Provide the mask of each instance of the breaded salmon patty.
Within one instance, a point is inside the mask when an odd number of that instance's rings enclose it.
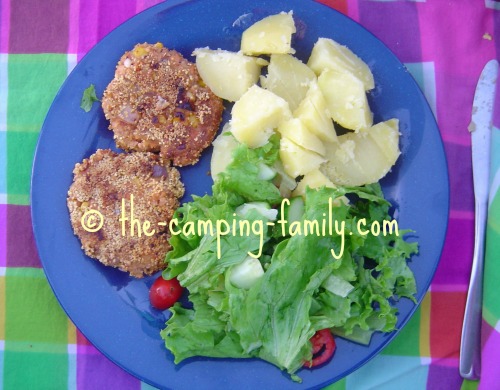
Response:
[[[102,263],[130,273],[133,277],[140,277],[151,274],[163,268],[165,255],[171,248],[168,242],[169,235],[168,223],[179,204],[179,199],[185,192],[177,169],[163,165],[160,157],[156,154],[143,152],[129,153],[116,153],[110,150],[100,150],[74,167],[74,179],[68,193],[67,203],[70,213],[71,223],[75,234],[80,239],[82,247],[87,255],[98,260]],[[82,225],[82,217],[90,210],[97,210],[102,216],[103,224],[100,230],[93,232],[85,230]],[[138,236],[138,223],[134,227],[134,236],[131,235],[130,225],[131,213],[131,198],[133,194],[133,216],[141,225],[141,237]],[[125,235],[122,234],[122,199],[125,200],[124,214],[128,219],[125,223]],[[154,228],[155,233],[149,236],[142,230],[144,221],[149,221],[150,226],[146,233],[151,233]],[[87,221],[85,225],[94,229],[99,223],[99,218],[95,218],[90,225]],[[89,221],[89,213],[84,220]]]
[[[124,150],[158,152],[165,159],[171,160],[177,166],[196,164],[202,151],[210,145],[219,127],[223,109],[222,100],[213,94],[200,78],[195,64],[191,63],[175,50],[167,50],[161,43],[153,44],[142,43],[135,46],[133,50],[125,53],[121,58],[117,66],[114,78],[105,90],[102,101],[102,106],[106,117],[110,122],[110,128],[113,132],[117,145]]]

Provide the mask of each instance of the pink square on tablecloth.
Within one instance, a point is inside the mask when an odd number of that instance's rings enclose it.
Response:
[[[33,267],[40,268],[41,264],[35,244],[33,234],[31,215],[29,206],[7,205],[6,216],[6,249],[7,259],[6,264],[10,267]]]
[[[76,334],[77,383],[77,387],[82,389],[109,388],[140,389],[140,381],[136,379],[117,366],[107,358],[92,345],[84,335],[77,329]]]
[[[6,239],[7,229],[6,223],[7,219],[7,205],[3,204],[0,204],[0,267],[6,267],[7,237]]]
[[[474,209],[474,201],[472,171],[472,161],[470,145],[462,145],[452,142],[445,142],[445,151],[447,159],[450,162],[448,166],[450,185],[450,210],[463,212],[465,211],[472,212]]]
[[[70,46],[75,46],[75,38],[74,34],[78,33],[78,40],[77,48],[78,60],[80,60],[94,45],[115,28],[136,14],[136,6],[134,2],[120,2],[98,1],[93,1],[81,1],[77,10],[74,6],[70,8],[71,28]],[[78,23],[78,32],[76,32],[75,23]]]
[[[428,1],[417,5],[419,18],[422,53],[422,61],[434,61],[435,65],[437,97],[437,117],[442,136],[445,141],[465,145],[470,145],[470,135],[467,128],[471,118],[473,94],[481,71],[486,62],[495,57],[495,39],[490,40],[484,37],[485,32],[494,35],[493,18],[493,10],[485,9],[483,1],[466,1],[451,3],[444,1]]]
[[[438,362],[442,360],[441,365],[450,366],[450,362],[456,365],[459,355],[461,332],[464,311],[466,298],[466,291],[454,292],[436,292],[431,290],[431,297],[430,301],[431,305],[430,316],[430,352],[433,362]]]
[[[164,1],[162,0],[137,0],[136,5],[136,11],[139,12],[140,12],[144,10],[160,3]]]
[[[9,53],[61,53],[66,52],[68,44],[68,0],[62,0],[44,1],[34,0],[26,0],[22,1],[10,1]]]
[[[350,14],[349,13],[349,9],[352,5],[348,4],[346,0],[319,0],[319,2],[332,8],[346,15]],[[350,2],[353,3],[355,2]]]
[[[498,330],[492,330],[486,340],[484,340],[484,344],[482,350],[482,363],[481,378],[479,390],[499,389],[499,374],[498,365],[500,361],[500,334]],[[483,321],[483,327],[489,327],[489,325]]]
[[[460,216],[460,214],[452,211],[450,217],[444,246],[440,262],[433,280],[433,285],[456,285],[467,286],[469,282],[469,278],[472,261],[473,249],[473,241],[471,238],[474,234],[474,223],[473,214]]]
[[[419,26],[419,21],[416,4],[412,2],[362,2],[358,2],[360,23],[376,36],[392,50],[401,62],[422,62]],[[383,20],[390,20],[390,29],[386,23],[380,22]]]
[[[0,0],[0,53],[8,53],[8,49],[10,25],[10,0]]]
[[[77,345],[80,346],[87,346],[91,345],[91,344],[85,336],[77,329],[76,334]]]
[[[116,365],[98,351],[92,346],[77,346],[77,388],[82,389],[120,389],[141,390],[141,382]]]
[[[461,378],[457,367],[452,367],[435,364],[431,364],[429,367],[427,383],[427,389],[460,389],[463,379]]]

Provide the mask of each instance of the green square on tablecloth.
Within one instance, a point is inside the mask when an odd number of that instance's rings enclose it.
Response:
[[[487,260],[485,266],[484,281],[483,316],[490,326],[497,327],[497,322],[500,318],[500,300],[498,296],[498,290],[497,286],[500,279],[500,262],[496,261],[500,252],[500,218],[493,218],[492,216],[500,215],[500,190],[494,198],[490,206],[489,212],[488,227],[486,240],[486,256]]]
[[[421,309],[419,308],[414,314],[407,324],[403,327],[395,339],[391,341],[387,347],[383,349],[382,353],[387,355],[408,356],[420,356],[420,323],[421,317],[420,313]]]
[[[467,380],[465,378],[461,386],[460,390],[477,390],[479,385],[479,381],[477,380]]]
[[[346,388],[346,378],[344,378],[326,387],[322,390],[345,390]]]
[[[64,353],[45,353],[21,352],[4,350],[4,368],[3,385],[5,389],[67,389],[68,375],[68,355]]]
[[[7,115],[7,131],[29,131],[38,132],[42,124],[49,107],[63,81],[67,75],[67,54],[10,54],[8,58],[8,92]]]
[[[6,161],[7,139],[5,131],[0,131],[0,194],[7,194],[7,171],[6,167],[7,163]]]
[[[5,306],[5,278],[4,276],[0,276],[0,310],[2,310]],[[5,320],[4,316],[0,316],[0,340],[5,340]],[[2,349],[0,346],[0,350]],[[1,366],[0,369],[1,371]]]
[[[6,275],[5,336],[7,349],[9,341],[28,341],[32,343],[67,344],[68,338],[68,322],[65,314],[59,305],[52,291],[49,286],[42,269],[30,268],[6,268]]]
[[[38,138],[38,133],[34,132],[16,132],[6,131],[7,143],[7,200],[9,204],[24,205],[29,205],[30,184],[33,156]]]

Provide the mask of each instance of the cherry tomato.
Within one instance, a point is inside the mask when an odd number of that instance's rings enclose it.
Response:
[[[312,347],[313,359],[304,363],[304,367],[310,368],[318,366],[328,361],[332,357],[336,347],[335,341],[329,329],[323,329],[316,332],[314,336],[310,340]]]
[[[174,305],[175,302],[178,301],[182,294],[183,289],[176,278],[165,280],[161,275],[154,282],[150,289],[149,295],[150,301],[153,307],[160,310],[164,310]]]

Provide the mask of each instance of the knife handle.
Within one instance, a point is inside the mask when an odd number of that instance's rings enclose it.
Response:
[[[463,378],[472,380],[480,378],[481,362],[481,334],[482,312],[483,279],[485,234],[487,217],[487,202],[476,200],[475,209],[475,236],[474,251],[470,281],[466,303],[465,312],[462,330],[460,353],[460,374]]]

